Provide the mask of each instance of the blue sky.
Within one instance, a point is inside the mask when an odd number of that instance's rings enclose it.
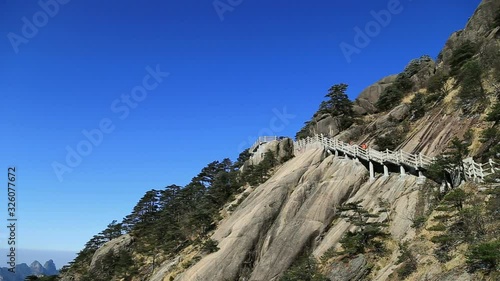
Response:
[[[209,162],[227,157],[234,159],[243,147],[248,147],[259,133],[293,136],[316,110],[330,86],[337,83],[349,83],[349,96],[354,99],[361,90],[382,77],[400,72],[411,59],[426,54],[436,57],[451,33],[464,27],[480,0],[439,1],[423,0],[358,1],[296,0],[218,1],[216,10],[213,1],[134,1],[103,1],[51,0],[46,12],[37,1],[0,0],[0,56],[1,128],[0,153],[3,170],[12,165],[17,167],[18,203],[18,247],[37,250],[79,251],[85,242],[114,219],[120,220],[128,214],[145,191],[175,183],[183,186]],[[370,41],[347,60],[339,45],[343,42],[355,46],[355,26],[364,29],[371,25]],[[377,31],[372,12],[387,10],[390,5],[391,16]],[[5,233],[0,231],[0,248],[6,248]],[[79,153],[80,159],[70,158],[70,153]],[[83,134],[84,129],[94,137],[90,140]],[[0,201],[6,203],[6,194]]]

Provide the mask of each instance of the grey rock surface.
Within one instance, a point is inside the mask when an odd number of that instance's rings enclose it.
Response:
[[[334,264],[328,276],[329,280],[342,281],[358,281],[362,280],[369,271],[366,260],[364,255],[359,255],[353,259],[349,260],[345,262],[341,262]]]
[[[102,259],[105,255],[112,251],[115,253],[119,252],[121,250],[127,249],[128,246],[133,242],[133,238],[129,234],[125,234],[106,243],[94,253],[90,266],[90,270],[94,270],[93,269],[98,261]]]

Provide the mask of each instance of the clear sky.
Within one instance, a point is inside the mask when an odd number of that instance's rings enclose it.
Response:
[[[426,54],[436,57],[450,34],[463,27],[480,1],[376,0],[333,1],[329,0],[238,0],[202,1],[198,0],[106,1],[49,0],[35,1],[0,0],[0,91],[2,99],[0,111],[1,137],[0,142],[1,168],[5,170],[12,165],[17,168],[18,246],[27,249],[42,250],[79,251],[85,243],[114,219],[120,220],[129,213],[145,191],[173,184],[185,185],[209,162],[227,157],[234,159],[243,148],[249,147],[259,133],[293,136],[317,109],[328,88],[335,83],[349,83],[349,96],[354,99],[361,90],[382,77],[400,72],[411,59]],[[0,218],[7,218],[7,194],[0,197]],[[348,57],[339,46],[343,43],[358,49]],[[364,41],[356,37],[355,26],[370,33]],[[5,229],[0,234],[0,248],[7,247]],[[372,24],[378,16],[381,24]]]

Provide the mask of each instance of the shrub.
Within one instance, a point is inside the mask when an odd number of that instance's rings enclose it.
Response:
[[[369,219],[379,218],[379,215],[370,213],[361,206],[360,201],[354,202],[345,204],[337,209],[342,213],[341,217],[345,218],[349,222],[358,227],[358,228],[355,232],[348,231],[339,242],[342,245],[343,251],[338,254],[345,254],[349,256],[353,256],[357,254],[364,253],[367,248],[379,252],[384,252],[383,244],[375,239],[385,237],[388,235],[382,230],[386,225],[383,223],[373,221]]]
[[[378,109],[383,111],[388,110],[399,104],[401,100],[404,96],[404,92],[399,89],[394,85],[390,85],[382,92],[379,99],[376,104],[376,106]]]
[[[430,56],[423,56],[418,59],[412,60],[402,73],[398,74],[394,83],[386,88],[381,94],[379,99],[376,104],[376,107],[380,110],[384,111],[392,108],[399,104],[403,97],[414,87],[414,83],[411,79],[411,77],[418,73],[421,68],[422,62],[430,59]]]
[[[301,257],[287,270],[281,278],[280,281],[328,281],[329,279],[320,272],[317,263],[315,259],[311,257]]]
[[[413,89],[414,83],[411,79],[410,79],[413,74],[410,74],[404,73],[399,75],[398,76],[394,84],[398,89],[404,93],[406,93]]]
[[[500,239],[495,241],[487,242],[478,244],[470,248],[467,254],[467,263],[471,271],[474,271],[480,269],[486,270],[488,271],[495,270],[499,264],[500,260]]]
[[[430,94],[434,94],[431,96],[435,96],[436,101],[441,99],[447,94],[446,83],[449,77],[442,72],[443,71],[438,71],[432,76],[427,80],[427,92]]]
[[[383,151],[387,149],[391,150],[395,150],[401,143],[404,139],[405,135],[404,131],[399,129],[395,129],[395,130],[385,134],[377,136],[375,139],[375,145],[377,145],[378,149],[378,150]]]
[[[452,51],[452,55],[450,59],[450,72],[451,76],[456,76],[460,73],[461,69],[477,52],[477,47],[472,41],[468,40],[463,42],[459,47]]]
[[[429,231],[444,231],[446,230],[446,226],[442,224],[439,224],[428,228]]]
[[[205,252],[209,253],[213,253],[219,250],[218,246],[218,242],[212,239],[207,239],[202,245],[202,250]]]
[[[481,80],[482,74],[482,67],[478,61],[469,61],[464,65],[462,70],[459,76],[459,81],[461,86],[460,90],[458,94],[458,98],[460,99],[459,103],[465,114],[478,112],[484,110],[484,107],[486,98],[484,89],[483,89]]]
[[[488,114],[486,120],[490,122],[496,122],[496,123],[500,122],[500,102],[497,102],[492,108],[490,112]]]
[[[425,216],[420,216],[416,218],[412,221],[412,227],[417,229],[422,227],[425,223],[427,219]]]
[[[241,176],[243,182],[249,183],[251,185],[257,185],[265,182],[269,178],[271,171],[278,163],[276,157],[273,152],[269,151],[264,154],[264,158],[259,164],[255,165],[250,165],[246,167]]]
[[[425,115],[425,96],[421,93],[417,93],[410,103],[410,111],[412,114],[412,119],[415,120],[419,119]]]
[[[397,270],[398,275],[402,281],[412,273],[417,270],[417,260],[416,258],[411,251],[408,246],[408,242],[407,242],[400,244],[401,254],[398,258],[398,264],[402,264]]]
[[[444,197],[444,201],[448,203],[453,207],[454,207],[458,210],[456,211],[460,211],[463,209],[463,205],[466,199],[467,199],[467,195],[463,189],[454,189],[454,190],[450,192]]]
[[[296,133],[295,138],[297,140],[305,139],[306,138],[312,135],[310,133],[311,121],[306,121],[308,122],[305,122],[303,127]]]
[[[500,27],[500,8],[498,9],[497,9],[494,21],[494,25],[493,28]]]

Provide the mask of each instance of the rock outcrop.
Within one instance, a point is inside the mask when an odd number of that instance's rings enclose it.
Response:
[[[90,266],[90,270],[93,270],[97,263],[107,254],[111,252],[116,253],[117,253],[121,250],[125,250],[132,244],[134,240],[133,237],[128,234],[125,234],[106,243],[95,252],[92,258],[92,260]]]
[[[466,41],[469,40],[473,42],[481,42],[487,39],[498,38],[499,28],[492,28],[492,23],[500,7],[500,2],[496,0],[483,0],[476,10],[473,16],[469,20],[464,29],[453,33],[447,41],[441,53],[441,59],[444,65],[449,65],[453,50],[457,48],[461,44]]]
[[[284,138],[284,139],[273,141],[260,145],[255,152],[251,152],[252,156],[246,164],[255,165],[259,164],[264,158],[265,154],[268,152],[272,152],[275,156],[277,161],[281,163],[293,157],[293,141],[288,138]]]
[[[284,164],[270,180],[255,189],[230,217],[223,221],[211,237],[218,241],[220,250],[205,257],[175,280],[278,280],[281,275],[304,250],[312,251],[316,257],[320,257],[330,248],[337,244],[343,233],[352,227],[348,222],[341,220],[332,225],[336,212],[336,207],[349,200],[361,200],[366,208],[376,211],[382,208],[379,204],[381,200],[386,201],[392,206],[389,212],[381,216],[381,220],[391,217],[393,223],[389,230],[394,239],[407,239],[413,235],[410,218],[414,215],[419,191],[414,177],[409,176],[401,178],[397,175],[386,178],[379,178],[373,182],[367,181],[367,169],[361,163],[333,157],[321,148],[306,151]],[[241,276],[242,272],[249,272],[247,276]],[[359,267],[363,265],[352,264]],[[346,274],[339,272],[333,274]]]
[[[358,255],[357,257],[351,260],[344,262],[335,264],[331,270],[330,274],[328,276],[330,280],[343,281],[359,281],[363,279],[369,271],[367,261],[364,255]]]
[[[397,75],[391,75],[380,80],[363,90],[355,101],[354,107],[354,111],[358,114],[362,115],[365,114],[371,114],[377,112],[377,109],[375,105],[379,99],[382,92],[396,80]]]

